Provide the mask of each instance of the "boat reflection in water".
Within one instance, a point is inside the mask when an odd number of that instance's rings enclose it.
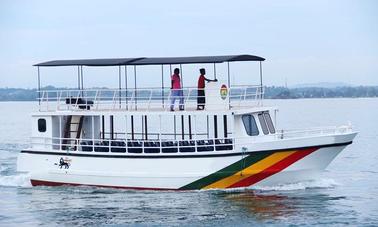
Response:
[[[257,219],[272,219],[284,217],[288,217],[296,212],[296,206],[294,205],[295,199],[285,195],[269,194],[260,193],[253,190],[245,190],[238,192],[237,191],[231,192],[223,192],[218,195],[231,202],[235,205],[240,207],[248,215],[253,215]]]

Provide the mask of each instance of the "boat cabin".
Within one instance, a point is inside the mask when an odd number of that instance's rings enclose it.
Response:
[[[93,152],[93,154],[118,154],[127,153],[131,155],[188,154],[194,154],[198,152],[230,152],[243,149],[243,144],[253,141],[264,141],[276,135],[275,125],[276,109],[263,106],[262,65],[263,58],[251,55],[234,55],[226,56],[186,57],[174,58],[133,58],[111,59],[63,60],[40,63],[36,65],[38,69],[39,105],[39,111],[32,115],[32,148],[40,150],[52,150],[58,152]],[[181,87],[184,110],[170,111],[172,91],[169,87],[164,87],[164,72],[168,67],[172,73],[172,65],[179,65],[180,69],[186,64],[213,64],[215,75],[217,64],[227,64],[227,77],[220,81],[207,83],[204,90],[206,103],[204,110],[197,110],[198,87]],[[40,67],[74,66],[78,68],[78,89],[52,90],[41,89],[40,78]],[[93,67],[91,66],[118,67],[119,88],[111,89],[83,89],[83,67]],[[260,85],[231,85],[230,80],[230,63],[235,61],[258,61],[260,68]],[[138,88],[136,82],[138,68],[146,65],[155,65],[161,68],[162,87],[157,88]],[[132,70],[135,82],[134,87],[130,88],[127,83],[129,75]],[[122,77],[124,77],[125,84],[122,88]]]

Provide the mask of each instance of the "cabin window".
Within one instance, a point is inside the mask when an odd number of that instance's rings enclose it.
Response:
[[[46,120],[42,118],[41,118],[39,119],[38,120],[38,131],[41,132],[46,132]]]
[[[271,118],[269,113],[268,112],[264,112],[264,117],[268,127],[270,133],[273,134],[275,133],[275,129]]]
[[[268,128],[263,115],[264,114],[260,113],[258,115],[259,120],[262,130],[265,135],[269,134]]]
[[[255,136],[259,135],[259,131],[254,117],[251,115],[243,115],[242,118],[243,123],[247,133],[250,136]]]

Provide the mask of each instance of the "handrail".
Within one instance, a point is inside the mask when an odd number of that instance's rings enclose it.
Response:
[[[37,98],[40,102],[39,107],[40,111],[69,110],[87,110],[91,109],[100,110],[115,110],[119,109],[132,110],[151,110],[155,108],[159,108],[168,111],[170,106],[171,90],[158,88],[146,89],[134,89],[89,89],[79,90],[75,89],[55,90],[45,90],[39,91],[42,95]],[[228,109],[234,107],[239,107],[255,105],[258,106],[262,104],[262,96],[264,92],[262,87],[256,85],[242,86],[229,88],[228,95],[229,102],[223,104],[207,102],[205,106],[211,106],[222,109]],[[198,88],[183,88],[184,107],[196,107],[197,95]],[[207,89],[206,97],[219,97],[218,89],[210,94],[211,89]]]
[[[147,150],[152,148],[156,150],[150,153],[165,153],[163,149],[174,148],[178,150],[174,153],[214,151],[220,151],[235,150],[234,146],[244,146],[250,144],[251,138],[258,138],[259,136],[228,137],[224,138],[219,138],[183,139],[161,139],[163,138],[145,140],[143,139],[135,139],[133,140],[124,138],[108,139],[92,139],[94,138],[85,139],[54,137],[45,137],[31,137],[31,145],[41,145],[46,146],[50,149],[62,151],[61,147],[67,147],[69,151],[79,151],[77,152],[88,151],[111,152],[113,153],[118,151],[112,151],[112,148],[120,148],[125,149],[124,153],[135,153],[127,150],[130,148],[141,149],[139,153],[145,154]],[[274,141],[289,140],[303,138],[311,138],[315,136],[321,136],[339,135],[349,133],[353,131],[351,125],[347,126],[319,128],[291,131],[282,131],[274,134],[264,135],[271,138]],[[180,148],[185,149],[190,148],[194,148],[194,150],[186,151],[181,151]],[[289,136],[292,133],[303,133],[293,137]],[[91,147],[91,150],[83,150],[83,146],[85,148]],[[91,142],[91,144],[84,144],[81,142]],[[107,150],[103,151],[99,148],[107,148]],[[158,146],[149,146],[152,144],[157,145]],[[203,148],[212,149],[208,150]]]

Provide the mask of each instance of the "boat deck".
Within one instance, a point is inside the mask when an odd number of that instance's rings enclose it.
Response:
[[[40,92],[39,97],[39,111],[43,112],[56,111],[63,111],[67,110],[74,111],[115,111],[120,110],[148,112],[159,111],[170,111],[172,97],[170,89],[151,88],[145,89],[96,89],[74,90],[45,90]],[[212,91],[207,89],[206,100],[206,110],[228,110],[261,106],[264,92],[262,87],[258,86],[238,86],[229,88],[227,95],[221,99],[219,94],[219,90]],[[197,111],[197,88],[184,88],[183,93],[182,100],[185,111]],[[176,98],[175,111],[179,111],[179,98]],[[213,98],[221,100],[220,102],[212,102]]]

